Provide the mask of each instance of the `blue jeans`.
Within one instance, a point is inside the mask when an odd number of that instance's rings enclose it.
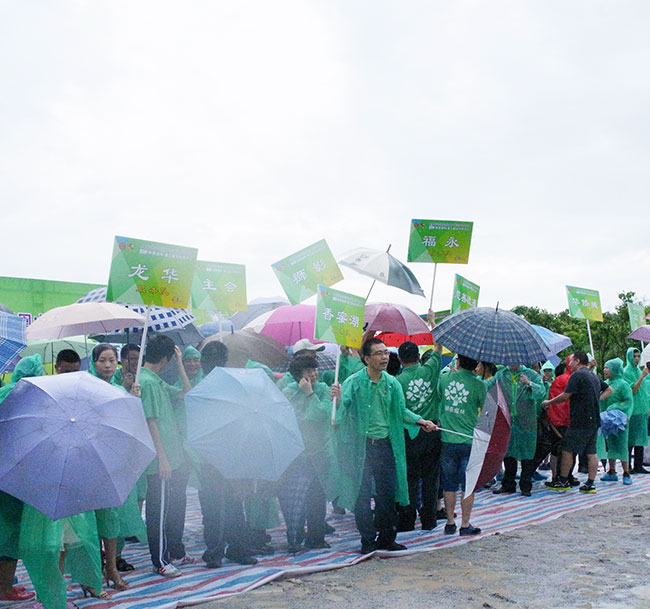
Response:
[[[395,540],[397,529],[397,515],[395,499],[396,491],[396,470],[394,456],[390,442],[378,444],[373,444],[368,441],[366,445],[366,453],[361,484],[355,506],[355,522],[361,536],[362,544],[369,544],[377,541],[381,543],[389,543]],[[373,479],[375,487],[375,502],[374,519],[371,507],[371,499],[373,487]]]
[[[456,492],[460,489],[465,492],[465,474],[471,451],[471,444],[451,443],[443,442],[441,454],[441,479],[444,492]]]

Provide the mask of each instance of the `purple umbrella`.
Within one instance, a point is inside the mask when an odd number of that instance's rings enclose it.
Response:
[[[34,507],[53,520],[96,509],[121,506],[150,462],[156,455],[140,400],[84,371],[60,375],[25,378],[20,380],[2,404],[0,411],[0,489]]]
[[[650,342],[650,325],[641,326],[628,335],[627,338],[641,341],[646,342]]]
[[[431,331],[421,317],[409,308],[403,305],[387,303],[372,303],[365,306],[364,317],[365,330],[373,330],[383,332],[393,332],[410,335],[423,333]]]

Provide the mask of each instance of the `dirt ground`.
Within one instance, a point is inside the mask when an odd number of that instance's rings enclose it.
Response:
[[[480,539],[467,544],[420,554],[388,559],[373,558],[354,566],[297,578],[278,580],[248,593],[201,605],[205,609],[342,609],[351,607],[362,609],[404,608],[415,609],[574,609],[650,609],[650,495],[642,495],[569,514],[551,522]]]

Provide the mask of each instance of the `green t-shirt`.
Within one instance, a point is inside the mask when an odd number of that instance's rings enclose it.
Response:
[[[482,380],[471,372],[461,369],[442,377],[439,384],[440,414],[441,427],[468,435],[470,438],[442,431],[442,441],[448,443],[471,444],[473,432],[486,397],[487,389]]]
[[[440,353],[434,352],[426,363],[405,367],[396,378],[402,387],[405,398],[406,408],[426,420],[439,421],[439,406],[436,393],[440,375],[441,357]],[[404,425],[412,440],[420,432],[420,427],[416,425]]]
[[[389,434],[389,428],[385,411],[386,405],[385,400],[382,399],[382,395],[385,395],[387,391],[385,378],[382,376],[377,383],[373,382],[370,383],[370,403],[369,422],[367,430],[367,437],[377,439],[387,438]]]
[[[179,430],[170,395],[178,391],[167,384],[153,371],[143,367],[140,372],[141,399],[146,419],[155,419],[163,447],[172,470],[176,469],[182,464],[184,457],[182,445],[183,441],[182,435]],[[146,470],[146,474],[151,475],[158,473],[158,461],[156,457]]]

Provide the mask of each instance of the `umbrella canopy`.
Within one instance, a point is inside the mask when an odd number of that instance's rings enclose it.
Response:
[[[248,360],[264,364],[270,368],[275,368],[283,364],[286,358],[286,350],[280,343],[271,337],[248,330],[241,330],[233,332],[221,332],[203,340],[199,347],[201,349],[210,342],[215,341],[223,342],[228,349],[228,357],[227,366],[231,368],[244,368]]]
[[[171,308],[152,306],[149,312],[149,321],[146,326],[151,330],[158,332],[167,332],[173,330],[179,330],[196,319],[189,310],[185,309]],[[79,303],[92,302],[106,302],[106,287],[101,288],[97,288],[88,293],[78,301]],[[135,337],[132,341],[129,337],[129,342],[140,343],[143,324],[134,324],[130,327],[123,326],[117,330],[123,330],[128,327],[129,334]],[[143,305],[128,304],[124,302],[123,306],[143,316],[146,315],[147,307]],[[111,343],[114,338],[106,336],[106,340]],[[99,330],[92,332],[96,334],[103,333]],[[126,340],[115,342],[128,342]]]
[[[413,273],[406,265],[395,258],[389,252],[367,248],[357,248],[347,252],[339,259],[339,263],[383,283],[417,295],[424,296],[424,292]]]
[[[381,332],[393,332],[410,335],[415,334],[428,333],[429,329],[426,323],[413,311],[409,308],[403,305],[387,303],[373,303],[366,304],[364,312],[364,330],[373,330]]]
[[[7,367],[24,348],[27,344],[26,333],[26,320],[22,317],[10,314],[4,312],[0,312],[0,373],[4,371]]]
[[[434,328],[433,335],[435,340],[453,352],[476,360],[508,365],[529,364],[547,360],[547,346],[534,329],[525,319],[511,312],[487,307],[476,307],[457,312],[446,318]]]
[[[233,331],[236,329],[232,321],[233,320],[222,320],[221,322],[217,321],[212,321],[201,324],[197,327],[203,338],[207,338],[216,334],[220,332],[228,332]]]
[[[561,361],[557,354],[564,349],[572,345],[571,339],[567,336],[554,332],[547,328],[533,324],[532,326],[548,347],[548,355],[547,359],[556,367]]]
[[[285,346],[292,346],[302,338],[307,338],[313,341],[316,310],[315,305],[297,304],[299,305],[285,305],[265,314],[267,317],[259,331],[263,334],[272,337]],[[259,319],[252,321],[247,328],[255,325]]]
[[[88,302],[86,303],[76,303],[52,309],[46,312],[31,323],[27,330],[28,339],[59,338],[89,334],[105,333],[131,326],[144,326],[145,318],[141,315],[119,304],[102,302]]]
[[[248,303],[246,311],[240,311],[233,314],[231,320],[235,330],[242,329],[253,320],[263,314],[289,304],[289,302],[286,298],[279,296],[253,299]]]
[[[643,365],[650,361],[650,344],[645,347],[641,353],[640,364]]]
[[[323,352],[316,352],[316,358],[318,370],[334,370],[336,366],[336,356]],[[280,373],[289,371],[288,370],[293,357],[286,358],[284,362],[273,370]]]
[[[469,494],[481,488],[499,472],[504,457],[507,451],[511,432],[511,421],[508,407],[499,383],[495,383],[488,392],[477,423],[474,430],[472,446],[470,456],[466,470],[466,488]]]
[[[36,508],[53,520],[95,509],[121,506],[139,478],[155,456],[155,450],[139,399],[85,372],[76,372],[63,375],[22,378],[3,402],[0,412],[0,489]]]
[[[231,479],[255,479],[277,481],[287,467],[305,449],[292,405],[262,369],[237,369],[217,367],[195,387],[185,395],[188,443],[207,461],[216,467],[224,477]]]
[[[392,332],[383,332],[375,336],[382,340],[387,346],[398,347],[403,343],[409,341],[416,343],[418,345],[433,345],[433,338],[431,332],[420,333],[411,335]]]
[[[196,326],[192,322],[184,327],[174,330],[165,331],[164,334],[173,340],[174,343],[182,348],[189,345],[196,345],[202,341],[204,337]],[[131,329],[127,332],[119,332],[102,335],[93,335],[91,338],[104,342],[117,343],[135,343],[140,344],[142,336],[142,332]],[[148,335],[150,340],[153,333]]]
[[[645,342],[650,342],[650,325],[641,326],[629,334],[627,337],[629,339],[637,340]]]
[[[68,338],[58,339],[41,339],[29,340],[25,349],[20,353],[21,357],[27,357],[39,353],[44,364],[55,363],[58,352],[65,349],[70,349],[79,354],[81,358],[88,357],[98,341],[93,340],[88,340],[83,336],[73,336]]]

